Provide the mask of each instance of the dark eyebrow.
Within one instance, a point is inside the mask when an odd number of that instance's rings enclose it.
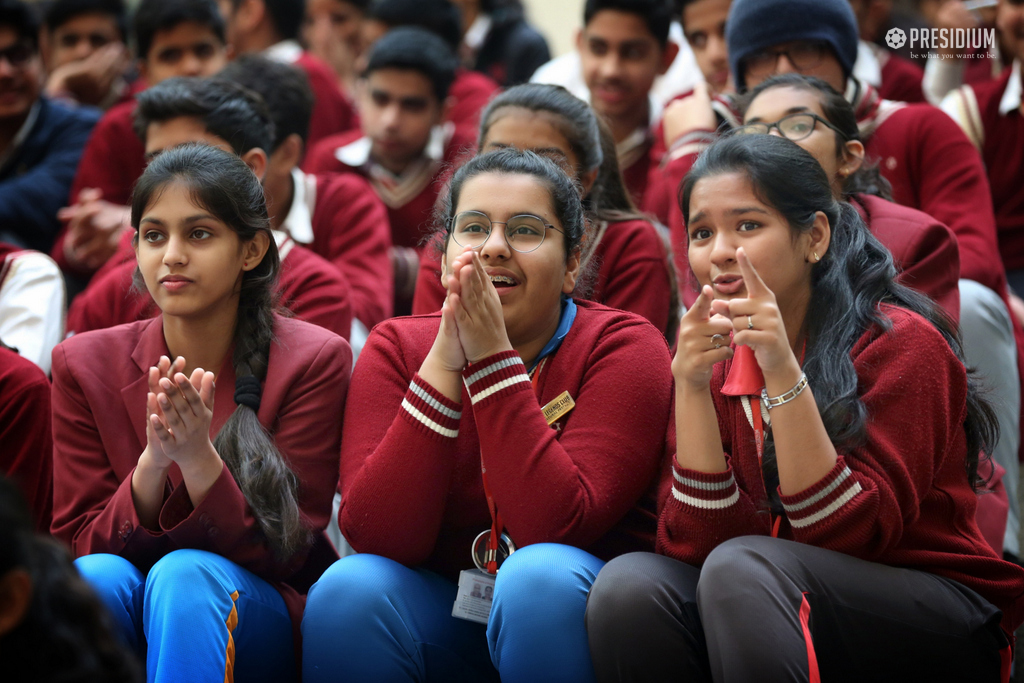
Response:
[[[786,116],[797,113],[806,113],[811,112],[809,108],[805,106],[795,106],[785,111],[783,115],[780,119]],[[754,117],[747,123],[757,123],[763,120],[759,117]]]
[[[727,212],[729,216],[742,215],[748,213],[756,213],[766,215],[772,215],[767,211],[757,207],[741,207],[739,208],[732,209]],[[689,224],[695,223],[705,218],[706,215],[704,211],[701,211],[690,217]]]
[[[211,220],[218,220],[215,216],[203,213],[205,214],[197,214],[186,218],[180,223],[186,225]],[[166,228],[166,222],[159,218],[148,216],[144,216],[139,223],[152,223]]]

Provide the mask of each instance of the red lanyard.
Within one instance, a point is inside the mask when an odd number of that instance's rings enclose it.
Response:
[[[487,572],[493,575],[497,573],[497,557],[499,542],[504,530],[504,526],[501,514],[497,509],[496,504],[489,488],[486,471],[481,452],[481,469],[483,486],[488,507],[492,521],[492,525],[487,546]],[[539,380],[547,361],[547,356],[536,367],[531,377],[531,383],[536,395],[540,398]]]
[[[759,398],[752,398],[750,401],[755,443],[759,466],[762,473],[762,484],[764,488],[763,470],[761,470],[763,456],[765,433],[761,411],[761,402]],[[776,516],[769,513],[771,524],[771,536],[777,539],[781,521],[781,516]],[[766,497],[768,494],[766,487],[765,488]]]

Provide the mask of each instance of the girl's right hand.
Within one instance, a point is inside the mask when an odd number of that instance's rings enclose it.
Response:
[[[708,389],[715,364],[732,357],[733,351],[730,347],[730,334],[733,329],[732,321],[721,315],[711,315],[711,302],[713,298],[713,291],[710,285],[705,285],[694,304],[681,318],[677,349],[672,362],[672,371],[677,387],[685,386],[695,389]]]

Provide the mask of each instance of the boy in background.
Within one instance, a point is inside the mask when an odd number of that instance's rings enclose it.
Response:
[[[358,100],[362,130],[326,139],[311,150],[306,168],[315,173],[335,172],[361,176],[368,180],[387,208],[391,227],[396,316],[410,312],[419,266],[418,250],[429,231],[433,209],[446,167],[453,165],[464,151],[473,147],[472,139],[461,137],[457,127],[442,125],[448,105],[449,90],[455,77],[456,60],[447,44],[433,33],[421,28],[405,27],[391,30],[377,41],[369,55],[367,66],[358,85]]]

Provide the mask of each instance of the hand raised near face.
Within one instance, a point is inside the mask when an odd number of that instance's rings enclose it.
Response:
[[[743,249],[739,248],[736,253],[738,263],[746,291],[746,297],[729,300],[717,300],[712,303],[712,311],[730,320],[733,333],[733,341],[738,345],[746,345],[753,350],[759,366],[766,377],[799,366],[793,353],[780,310],[775,295],[762,280]]]
[[[677,349],[672,362],[672,372],[678,386],[686,386],[696,389],[707,389],[710,383],[714,364],[732,357],[733,351],[730,347],[729,335],[733,328],[730,319],[712,313],[713,291],[710,285],[705,285],[694,304],[681,318]]]
[[[468,361],[475,362],[500,352],[513,349],[506,332],[501,301],[487,273],[478,251],[468,250],[453,261],[452,276],[456,281],[455,287],[449,287],[448,301],[451,306],[459,332],[459,338]]]

